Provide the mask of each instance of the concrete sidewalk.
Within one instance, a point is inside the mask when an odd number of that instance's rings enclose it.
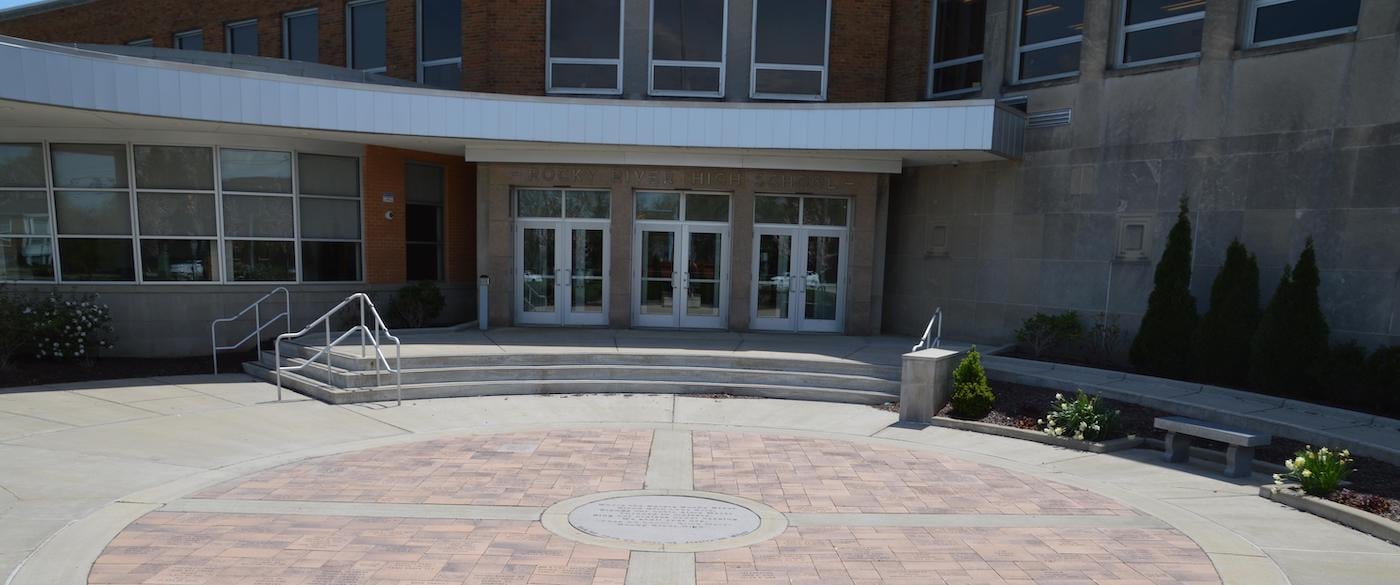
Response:
[[[982,358],[990,380],[1045,387],[1071,393],[1079,389],[1111,399],[1143,405],[1172,413],[1246,428],[1319,446],[1350,449],[1353,453],[1400,465],[1400,420],[1265,395],[1201,384],[1099,369],[999,356],[989,355]]]
[[[380,404],[334,406],[303,399],[274,402],[275,388],[239,375],[146,379],[91,388],[0,394],[0,576],[23,564],[12,585],[82,582],[86,569],[111,536],[140,514],[217,482],[311,457],[447,436],[562,428],[640,428],[774,433],[905,446],[946,454],[1063,483],[1117,500],[1178,529],[1202,547],[1226,584],[1393,584],[1393,567],[1400,566],[1400,548],[1256,496],[1265,476],[1237,482],[1217,476],[1213,467],[1163,464],[1158,453],[1140,450],[1100,456],[1004,438],[939,428],[912,429],[892,427],[895,414],[862,406],[779,400],[733,400],[651,395],[520,396],[447,399],[405,403],[402,407]]]

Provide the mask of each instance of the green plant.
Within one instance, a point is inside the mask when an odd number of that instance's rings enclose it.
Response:
[[[1176,378],[1185,378],[1189,372],[1192,339],[1198,319],[1195,300],[1190,291],[1192,248],[1192,233],[1187,199],[1182,197],[1177,220],[1170,231],[1166,247],[1154,273],[1154,287],[1148,298],[1148,306],[1130,351],[1130,359],[1133,365],[1150,374]]]
[[[995,402],[995,395],[991,389],[981,362],[980,355],[974,346],[961,361],[953,373],[953,389],[950,399],[953,414],[959,418],[980,419],[986,416],[991,410]]]
[[[1192,364],[1195,375],[1204,382],[1241,386],[1248,382],[1251,341],[1260,320],[1259,293],[1259,270],[1256,258],[1236,239],[1227,248],[1225,263],[1212,284],[1210,305],[1195,332],[1192,345]]]
[[[1251,343],[1250,366],[1250,382],[1257,390],[1267,393],[1318,398],[1325,384],[1320,384],[1312,376],[1314,364],[1327,355],[1329,330],[1320,307],[1318,288],[1320,281],[1313,242],[1309,238],[1296,266],[1291,270],[1286,266],[1277,288],[1262,318]]]
[[[1314,451],[1310,445],[1297,452],[1293,458],[1285,461],[1286,473],[1273,475],[1275,483],[1281,485],[1288,480],[1296,481],[1306,494],[1322,497],[1326,496],[1337,490],[1339,486],[1353,470],[1351,466],[1354,461],[1348,449],[1339,452],[1331,451],[1325,447]]]
[[[1110,411],[1103,404],[1098,396],[1087,395],[1083,390],[1078,390],[1074,399],[1066,399],[1063,394],[1057,393],[1050,409],[1043,418],[1038,421],[1047,435],[1059,437],[1069,437],[1078,440],[1097,441],[1113,438],[1119,435],[1118,410]]]
[[[430,281],[424,281],[405,286],[398,291],[398,295],[393,304],[393,311],[400,321],[410,328],[419,328],[431,323],[440,313],[444,306],[445,302],[444,298],[436,284]]]
[[[8,369],[14,357],[26,349],[32,342],[34,330],[34,313],[21,298],[10,294],[6,291],[0,291],[0,370]]]
[[[110,310],[108,306],[98,302],[96,295],[86,294],[73,298],[65,298],[55,291],[26,309],[32,316],[35,357],[41,359],[89,362],[96,359],[100,350],[113,348]]]
[[[1061,352],[1072,342],[1078,339],[1084,331],[1077,312],[1069,311],[1056,315],[1049,315],[1039,312],[1024,321],[1022,327],[1016,331],[1016,339],[1022,349],[1038,359],[1055,352]]]
[[[1122,334],[1117,315],[1108,316],[1103,313],[1096,314],[1094,323],[1085,334],[1087,361],[1098,364],[1109,365],[1114,364],[1118,355],[1122,339]]]
[[[1371,354],[1366,363],[1366,374],[1369,381],[1379,387],[1388,389],[1393,393],[1400,393],[1400,345],[1379,347]]]

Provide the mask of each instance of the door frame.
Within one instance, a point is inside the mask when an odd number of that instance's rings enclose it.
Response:
[[[798,310],[795,314],[795,331],[840,333],[845,331],[845,319],[847,304],[847,289],[850,278],[848,271],[848,260],[851,246],[849,229],[845,227],[804,226],[798,229],[802,245],[794,247],[794,261],[799,262],[804,274],[804,284],[799,295]],[[814,236],[837,237],[839,242],[837,265],[838,271],[836,312],[833,320],[808,319],[805,315],[806,297],[805,275],[810,251],[807,239]]]
[[[854,199],[850,197],[764,193],[755,193],[755,206],[759,197],[793,197],[802,199],[795,223],[754,223],[750,272],[750,327],[755,330],[801,332],[842,333],[846,330],[846,320],[850,279],[849,260],[852,243],[851,225],[854,214]],[[805,318],[806,296],[806,269],[809,252],[808,239],[813,236],[837,237],[839,241],[836,313],[832,321]],[[788,235],[792,238],[789,272],[789,315],[784,318],[761,318],[758,313],[758,303],[760,238],[765,235]],[[846,217],[843,225],[804,224],[809,199],[842,199],[847,201]],[[800,274],[801,287],[794,287],[791,283],[794,274]]]
[[[774,331],[796,331],[796,307],[798,307],[798,294],[791,284],[792,275],[799,264],[799,251],[797,245],[802,227],[794,225],[755,225],[753,229],[753,239],[751,263],[750,328],[755,330]],[[761,251],[760,240],[763,235],[789,236],[791,243],[788,268],[789,282],[787,292],[789,316],[780,318],[760,317],[758,313],[759,294],[758,289],[760,283],[758,271],[760,264],[759,256]]]
[[[611,243],[609,219],[592,219],[516,218],[512,244],[514,257],[513,278],[516,292],[513,301],[516,324],[527,325],[586,326],[607,325],[610,305],[610,267]],[[554,283],[555,291],[554,312],[524,312],[523,234],[525,229],[550,229],[554,231],[555,244]],[[596,229],[602,231],[603,243],[601,275],[603,290],[601,311],[597,313],[576,313],[572,311],[572,232],[576,229]]]
[[[639,328],[727,329],[730,285],[732,278],[732,268],[730,260],[731,242],[731,230],[729,225],[715,222],[693,222],[654,220],[639,220],[635,222],[632,256],[632,303],[631,311],[633,322]],[[718,316],[687,316],[685,309],[689,300],[688,279],[688,263],[692,233],[718,234],[720,239],[719,260],[720,273],[717,294]],[[673,235],[672,257],[673,273],[672,280],[672,310],[670,314],[642,314],[644,261],[642,250],[644,232],[667,232]]]

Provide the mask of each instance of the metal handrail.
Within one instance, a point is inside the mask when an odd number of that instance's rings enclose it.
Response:
[[[261,356],[261,333],[268,326],[285,317],[287,332],[292,328],[289,290],[284,287],[276,287],[246,307],[234,316],[213,320],[210,325],[211,333],[211,353],[213,358],[214,374],[218,375],[218,351],[236,349],[244,344],[251,338],[256,338],[258,355]],[[251,333],[232,345],[218,346],[216,330],[219,323],[236,321],[251,310],[255,314],[255,328]],[[283,293],[284,305],[284,311],[270,318],[268,322],[264,324],[261,320],[261,304],[279,292]]]
[[[941,343],[941,332],[943,321],[943,316],[941,306],[936,308],[927,326],[923,335],[918,342],[912,347],[911,352],[920,351],[926,349],[939,347]]]
[[[401,358],[401,340],[389,332],[375,305],[366,293],[353,293],[298,332],[280,334],[274,342],[275,361],[274,366],[279,402],[282,398],[282,371],[300,370],[324,355],[328,376],[331,368],[331,350],[355,332],[360,332],[361,357],[366,357],[366,347],[373,347],[375,356],[376,387],[380,385],[382,370],[396,375],[397,403],[402,405]],[[282,341],[306,335],[319,324],[324,324],[326,343],[317,353],[296,366],[283,366],[280,357],[280,349]],[[335,339],[331,340],[330,317],[353,302],[359,301],[359,324],[347,330]],[[381,347],[381,336],[393,342],[396,347],[395,365],[391,367]],[[366,308],[372,318],[373,331],[366,324]]]

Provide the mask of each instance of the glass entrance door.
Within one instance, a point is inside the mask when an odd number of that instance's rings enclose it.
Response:
[[[728,229],[716,226],[652,225],[638,224],[638,279],[636,325],[647,327],[724,328],[726,312],[727,268],[724,262],[728,249]]]
[[[751,326],[755,329],[788,331],[840,332],[844,330],[846,269],[848,246],[849,202],[842,197],[756,196],[755,216],[754,269]]]
[[[516,279],[515,310],[517,323],[549,325],[607,325],[609,192],[593,190],[521,189],[516,192],[516,232],[515,237]]]

